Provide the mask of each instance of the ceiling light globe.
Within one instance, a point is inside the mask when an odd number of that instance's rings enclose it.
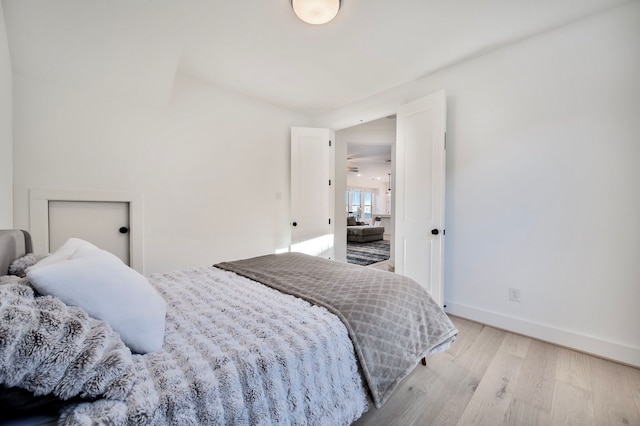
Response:
[[[341,0],[292,0],[292,6],[296,15],[303,21],[307,23],[317,25],[326,23],[332,20],[337,14],[340,8]]]

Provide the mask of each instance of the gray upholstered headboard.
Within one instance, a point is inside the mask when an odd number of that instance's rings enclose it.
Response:
[[[7,275],[9,266],[14,260],[32,252],[32,244],[30,235],[27,231],[17,230],[0,230],[0,275]]]

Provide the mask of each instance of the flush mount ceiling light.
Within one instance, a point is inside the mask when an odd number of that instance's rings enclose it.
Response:
[[[307,23],[316,25],[324,24],[332,20],[337,14],[341,5],[341,0],[290,0],[294,11],[298,18]]]

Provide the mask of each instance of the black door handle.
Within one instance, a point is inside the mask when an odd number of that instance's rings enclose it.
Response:
[[[119,232],[122,234],[126,234],[129,230],[128,228],[123,226],[119,228]]]
[[[292,225],[292,226],[296,227],[297,226],[297,222],[293,222]]]
[[[439,234],[439,230],[437,229],[432,229],[431,232],[432,235],[437,235]]]

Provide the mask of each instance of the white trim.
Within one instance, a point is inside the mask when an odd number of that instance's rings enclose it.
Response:
[[[640,367],[640,349],[578,333],[553,327],[553,326],[537,323],[461,304],[445,301],[446,307],[445,311],[450,314],[498,328],[513,332],[551,343],[633,366]]]
[[[35,253],[47,253],[49,245],[49,214],[48,207],[49,201],[82,201],[129,202],[130,250],[131,267],[139,272],[144,274],[143,253],[143,209],[142,194],[129,192],[75,190],[42,189],[29,188],[29,198],[30,232]]]
[[[335,131],[329,128],[329,136],[330,140],[329,149],[329,177],[331,184],[329,187],[329,207],[328,216],[330,220],[329,232],[331,237],[330,246],[328,254],[328,259],[335,259],[336,255],[335,244],[335,226],[336,222],[335,213],[335,200],[336,194],[335,189],[336,185],[335,166],[335,150],[336,142]]]

